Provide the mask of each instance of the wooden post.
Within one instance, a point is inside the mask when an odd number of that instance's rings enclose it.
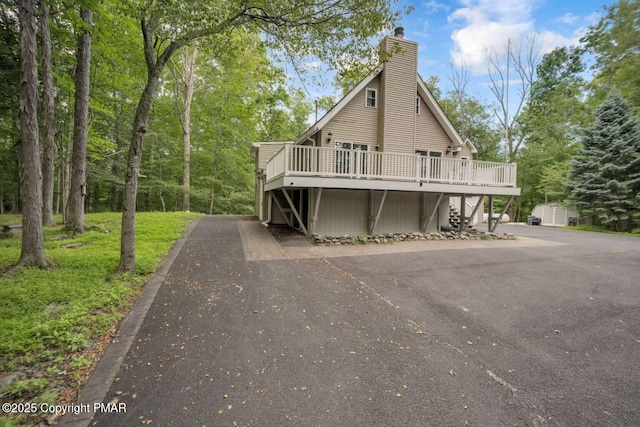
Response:
[[[489,195],[488,217],[487,221],[488,223],[488,231],[491,232],[492,232],[492,224],[493,204],[493,195]]]
[[[466,230],[466,195],[462,193],[461,197],[460,218],[460,223],[459,230],[462,231]]]
[[[318,217],[318,213],[322,194],[323,188],[321,187],[317,189],[317,193],[314,206],[314,211],[312,219],[312,223],[310,229],[311,234],[315,230]]]
[[[387,190],[384,190],[377,213],[375,217],[370,231],[370,235],[373,235],[381,214],[387,194]]]
[[[433,210],[428,220],[423,227],[422,232],[424,233],[432,222],[436,214],[439,210],[439,206],[444,195],[444,193],[440,193],[436,202]]]
[[[510,197],[507,202],[500,214],[495,224],[494,225],[492,232],[495,232],[495,230],[503,217],[505,213],[508,209],[514,198],[514,196],[510,196]]]
[[[305,235],[309,236],[308,230],[306,229],[299,213],[290,197],[286,189],[281,189],[281,190],[287,201],[290,207],[292,212],[298,221],[301,228]]]
[[[476,214],[484,200],[485,195],[481,195],[473,211],[470,216],[470,220],[475,217]]]

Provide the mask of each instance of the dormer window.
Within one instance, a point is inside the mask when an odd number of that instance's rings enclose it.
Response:
[[[372,88],[367,88],[366,91],[366,106],[369,107],[373,108],[377,108],[377,90]]]

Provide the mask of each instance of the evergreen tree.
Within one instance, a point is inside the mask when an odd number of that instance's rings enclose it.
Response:
[[[586,128],[582,140],[583,146],[571,163],[570,177],[572,181],[570,187],[578,210],[585,214],[593,216],[600,223],[615,231],[629,230],[632,226],[634,216],[639,206],[637,197],[640,189],[640,130],[638,126],[638,119],[631,104],[616,94],[611,94],[596,112],[596,120],[592,125]]]

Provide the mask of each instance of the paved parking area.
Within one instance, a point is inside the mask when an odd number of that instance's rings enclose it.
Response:
[[[203,217],[182,245],[113,381],[104,401],[126,402],[127,413],[98,413],[91,426],[141,425],[234,425],[466,426],[623,426],[640,425],[640,242],[638,238],[515,225],[500,228],[520,237],[514,242],[407,242],[391,245],[369,245],[346,248],[281,247],[267,234],[249,233],[256,223],[240,217]]]

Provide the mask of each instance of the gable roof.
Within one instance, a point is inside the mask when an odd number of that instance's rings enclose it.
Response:
[[[457,131],[429,90],[418,73],[417,78],[418,92],[427,106],[443,129],[450,138],[460,146],[468,145],[470,148],[472,153],[475,154],[478,152],[476,148],[468,138],[464,142]]]
[[[324,116],[308,129],[294,142],[297,144],[306,141],[311,136],[321,129],[338,113],[363,89],[382,71],[382,65],[379,65],[375,70],[362,80],[337,103],[328,111],[326,112]]]
[[[474,155],[478,152],[476,148],[468,138],[464,142],[425,84],[420,76],[416,72],[417,91],[427,106],[447,135],[459,146],[468,145]],[[321,129],[333,118],[359,93],[375,78],[384,70],[381,64],[375,70],[362,80],[337,103],[319,120],[305,131],[295,142],[296,145],[304,142],[310,137]]]

